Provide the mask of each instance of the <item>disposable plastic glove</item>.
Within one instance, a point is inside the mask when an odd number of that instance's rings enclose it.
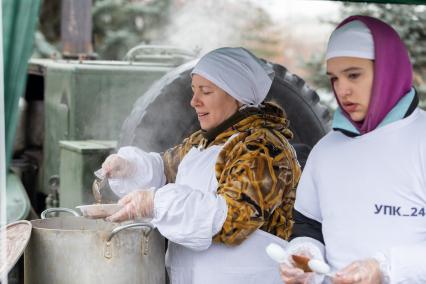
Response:
[[[380,266],[377,260],[373,259],[365,259],[363,260],[355,261],[350,264],[343,269],[337,272],[335,277],[333,279],[333,283],[340,284],[358,283],[369,284],[376,284],[381,283],[382,275],[380,271]]]
[[[373,259],[366,259],[353,262],[342,270],[338,271],[333,279],[333,283],[338,284],[360,283],[365,284],[377,284],[382,282],[382,274],[380,270],[380,266],[377,260]]]
[[[284,263],[280,265],[280,272],[281,278],[285,284],[298,284],[315,283],[315,277],[314,273],[310,272],[309,273],[305,273],[302,269],[294,267],[293,265],[289,265]]]
[[[136,169],[136,167],[132,162],[125,159],[116,154],[110,154],[106,159],[102,165],[102,170],[104,175],[105,175],[109,178],[126,178],[130,177],[135,173]]]
[[[281,278],[285,284],[289,284],[304,283],[302,284],[311,283],[322,283],[324,279],[324,275],[319,275],[312,272],[305,272],[300,268],[296,267],[291,255],[296,255],[305,256],[311,259],[317,259],[323,261],[324,259],[320,249],[317,246],[310,242],[300,242],[294,245],[290,242],[287,248],[287,253],[289,256],[285,263],[280,264],[280,272]]]
[[[119,200],[118,204],[122,205],[124,207],[114,214],[105,219],[108,221],[113,222],[121,222],[127,220],[132,220],[138,218],[153,218],[154,200],[155,190],[152,188],[147,190],[140,190],[134,191],[128,194]]]

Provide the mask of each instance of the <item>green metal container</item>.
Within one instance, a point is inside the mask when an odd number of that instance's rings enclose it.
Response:
[[[160,55],[153,54],[151,59],[145,56],[141,59],[136,56],[129,56],[130,60],[146,60],[151,62],[119,61],[73,61],[42,59],[34,59],[30,61],[29,72],[30,76],[39,76],[43,77],[45,111],[43,156],[42,176],[40,190],[48,195],[49,191],[48,181],[51,177],[59,174],[59,140],[118,140],[122,124],[131,111],[134,103],[157,79],[161,78],[164,74],[185,60],[176,60],[168,54],[164,55],[163,62]]]
[[[108,155],[116,148],[116,141],[101,141],[87,140],[85,141],[60,141],[60,175],[59,198],[61,207],[73,208],[79,205],[90,204],[95,202],[92,192],[91,186],[95,177],[93,173],[97,170]],[[117,199],[117,196],[109,196],[109,201],[114,198]]]

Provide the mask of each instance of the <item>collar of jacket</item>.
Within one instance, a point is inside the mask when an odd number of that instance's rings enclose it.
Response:
[[[267,102],[257,108],[253,107],[246,107],[238,111],[232,116],[217,127],[209,131],[201,131],[203,138],[200,142],[200,146],[205,147],[213,142],[213,144],[220,144],[237,132],[250,132],[255,130],[253,129],[266,128],[273,129],[283,134],[288,139],[292,138],[293,134],[288,127],[289,125],[286,115],[283,109],[274,103]]]
[[[235,125],[242,120],[252,115],[256,114],[260,114],[260,110],[259,108],[251,107],[246,107],[240,109],[230,117],[223,122],[215,128],[208,131],[202,130],[202,134],[205,139],[207,140],[207,144],[208,144],[214,140],[220,134],[224,132],[228,129]]]
[[[409,116],[417,107],[419,103],[418,95],[413,87],[405,96],[400,99],[400,100],[385,117],[377,127],[378,128],[386,125]],[[343,114],[340,108],[337,108],[334,114],[332,126],[333,130],[342,132],[345,136],[353,137],[360,136],[360,133],[353,125]]]

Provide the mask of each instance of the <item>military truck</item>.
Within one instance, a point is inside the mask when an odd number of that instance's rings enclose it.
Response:
[[[91,187],[94,178],[93,173],[99,167],[106,156],[118,147],[129,145],[134,145],[148,151],[162,151],[180,142],[199,127],[197,118],[189,103],[192,95],[190,80],[190,72],[196,63],[195,55],[181,50],[163,47],[142,46],[137,49],[139,55],[145,54],[143,59],[127,61],[74,61],[43,59],[30,60],[28,73],[29,77],[25,96],[28,103],[27,110],[38,109],[31,112],[33,123],[44,123],[44,128],[39,127],[37,132],[34,125],[27,128],[27,146],[18,158],[13,160],[12,166],[20,175],[27,190],[32,206],[37,214],[47,207],[73,207],[94,202]],[[291,122],[290,126],[295,135],[293,142],[297,149],[310,149],[329,129],[329,114],[326,108],[319,104],[319,97],[302,79],[288,71],[281,65],[270,63],[277,74],[267,98],[274,100],[284,107]],[[146,56],[147,52],[163,58],[156,62]],[[299,159],[306,159],[306,153],[300,152]],[[14,215],[17,219],[27,217]]]
[[[27,106],[21,108],[23,119],[28,124],[19,126],[16,142],[23,141],[16,148],[12,167],[16,174],[9,174],[7,190],[8,222],[26,218],[32,209],[38,215],[44,208],[60,206],[74,207],[80,204],[93,202],[90,190],[94,170],[98,168],[104,158],[118,147],[126,145],[135,145],[149,151],[162,151],[179,142],[198,127],[197,119],[189,104],[191,93],[189,74],[196,62],[197,54],[172,47],[142,45],[130,50],[124,61],[87,60],[85,56],[77,56],[77,60],[61,59],[33,59],[29,61],[27,86],[25,96]],[[293,141],[302,163],[310,149],[330,128],[330,113],[320,104],[318,94],[306,85],[305,81],[279,64],[269,62],[277,73],[267,99],[276,100],[286,111],[290,120],[290,127],[295,134]],[[368,2],[423,4],[421,0],[378,0]],[[88,36],[84,35],[83,46],[87,46]],[[78,2],[66,0],[67,5]],[[71,46],[68,41],[64,46]]]

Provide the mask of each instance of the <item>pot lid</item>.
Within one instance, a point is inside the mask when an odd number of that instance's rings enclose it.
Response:
[[[0,232],[0,244],[7,244],[5,248],[0,245],[0,275],[4,275],[4,273],[9,273],[12,268],[16,263],[24,251],[30,238],[31,234],[32,226],[31,222],[26,220],[22,220],[7,225],[6,228],[2,228]],[[2,257],[1,250],[6,248],[6,258]]]

